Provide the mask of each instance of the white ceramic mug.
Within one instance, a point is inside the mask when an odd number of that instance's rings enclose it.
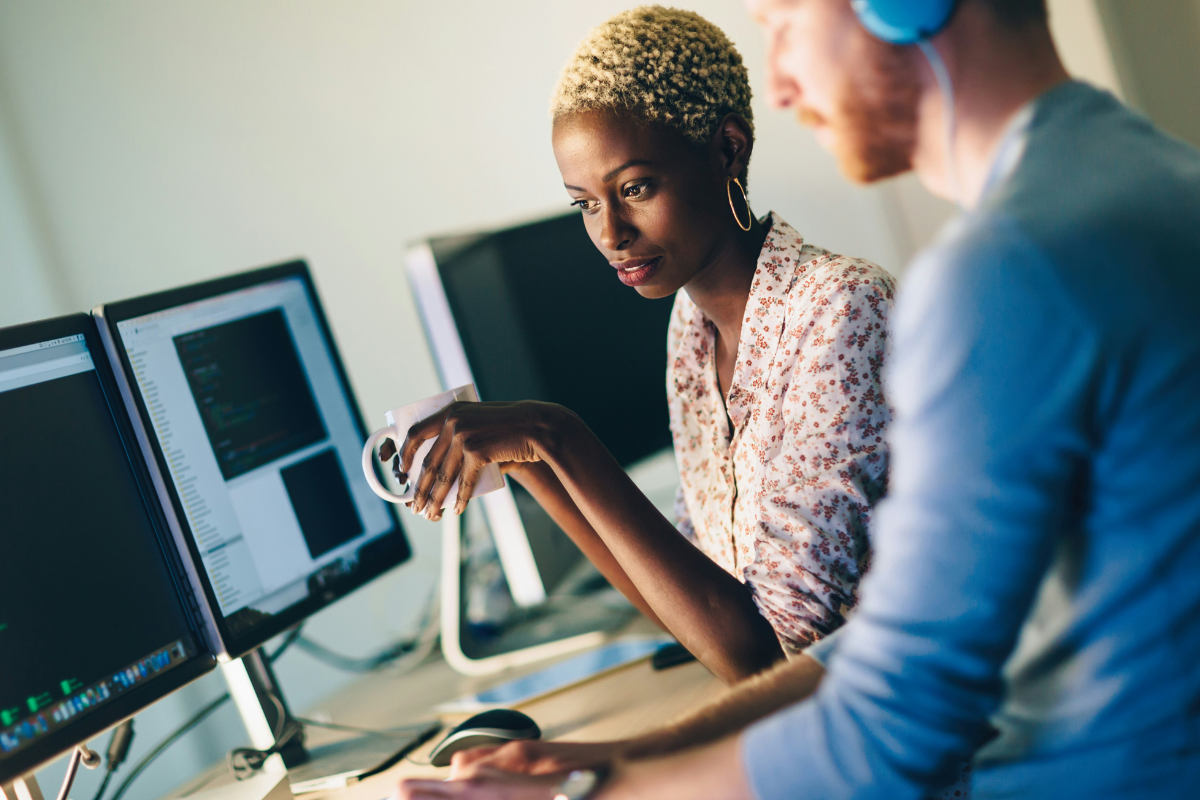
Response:
[[[411,426],[434,415],[455,401],[479,402],[474,384],[467,384],[387,412],[385,416],[388,426],[374,432],[368,437],[363,450],[362,465],[365,477],[372,490],[381,498],[391,503],[405,503],[412,500],[419,475],[420,465],[438,437],[425,441],[416,452],[410,472],[410,479],[406,489],[402,494],[396,494],[382,485],[374,468],[374,449],[385,438],[392,438],[399,450]],[[498,464],[489,464],[482,469],[471,497],[476,497],[504,488],[504,480]],[[457,479],[443,501],[443,508],[451,506],[456,502],[458,491]]]

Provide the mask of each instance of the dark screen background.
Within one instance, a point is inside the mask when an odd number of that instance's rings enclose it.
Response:
[[[591,242],[579,214],[572,214],[487,235],[435,240],[431,244],[450,306],[481,400],[540,400],[558,403],[576,412],[624,467],[671,446],[666,390],[666,337],[674,298],[647,300],[619,281],[614,270]],[[551,592],[582,554],[519,483],[510,483],[545,589]]]
[[[0,619],[0,708],[24,707],[25,698],[46,692],[61,700],[60,681],[75,680],[86,686],[181,638],[189,649],[194,647],[175,587],[94,370],[6,392],[0,393]]]
[[[622,283],[589,239],[579,214],[571,214],[477,238],[465,247],[432,245],[455,322],[482,400],[535,399],[558,403],[576,411],[624,467],[671,445],[666,394],[666,338],[673,298],[647,300]]]
[[[174,343],[223,477],[229,480],[326,438],[327,433],[282,309],[274,310],[175,337]]]
[[[281,470],[280,475],[296,516],[311,557],[316,560],[326,553],[362,534],[364,527],[353,499],[345,473],[335,450],[331,448]]]

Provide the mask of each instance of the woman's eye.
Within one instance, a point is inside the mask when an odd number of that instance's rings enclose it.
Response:
[[[625,188],[624,196],[628,198],[636,198],[642,196],[645,192],[648,186],[646,182],[631,185]]]
[[[585,199],[579,199],[574,201],[569,205],[577,207],[586,212],[593,209],[592,201]]]

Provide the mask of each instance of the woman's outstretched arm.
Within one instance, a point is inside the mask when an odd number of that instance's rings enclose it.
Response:
[[[526,462],[506,462],[501,469],[523,486],[609,582],[619,591],[643,614],[661,628],[667,628],[617,561],[602,539],[576,505],[552,469],[542,461]],[[389,461],[398,451],[389,438],[380,449],[380,460]]]
[[[765,670],[784,656],[776,635],[755,604],[749,589],[688,542],[643,494],[581,419],[569,410],[553,404],[525,401],[516,403],[455,403],[439,414],[412,427],[400,451],[402,472],[410,472],[415,451],[427,439],[438,437],[423,463],[413,502],[414,509],[432,519],[440,518],[441,506],[455,480],[460,480],[454,512],[462,512],[483,467],[490,463],[542,461],[551,470],[582,515],[653,612],[673,635],[724,682],[733,683]]]

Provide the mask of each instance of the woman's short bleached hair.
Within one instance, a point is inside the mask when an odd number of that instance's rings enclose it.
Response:
[[[639,7],[617,14],[593,30],[584,38],[563,70],[553,96],[551,111],[553,119],[577,112],[599,109],[621,110],[677,130],[697,145],[708,141],[725,115],[734,111],[752,124],[751,93],[747,72],[740,54],[721,30],[694,12],[655,5]]]

